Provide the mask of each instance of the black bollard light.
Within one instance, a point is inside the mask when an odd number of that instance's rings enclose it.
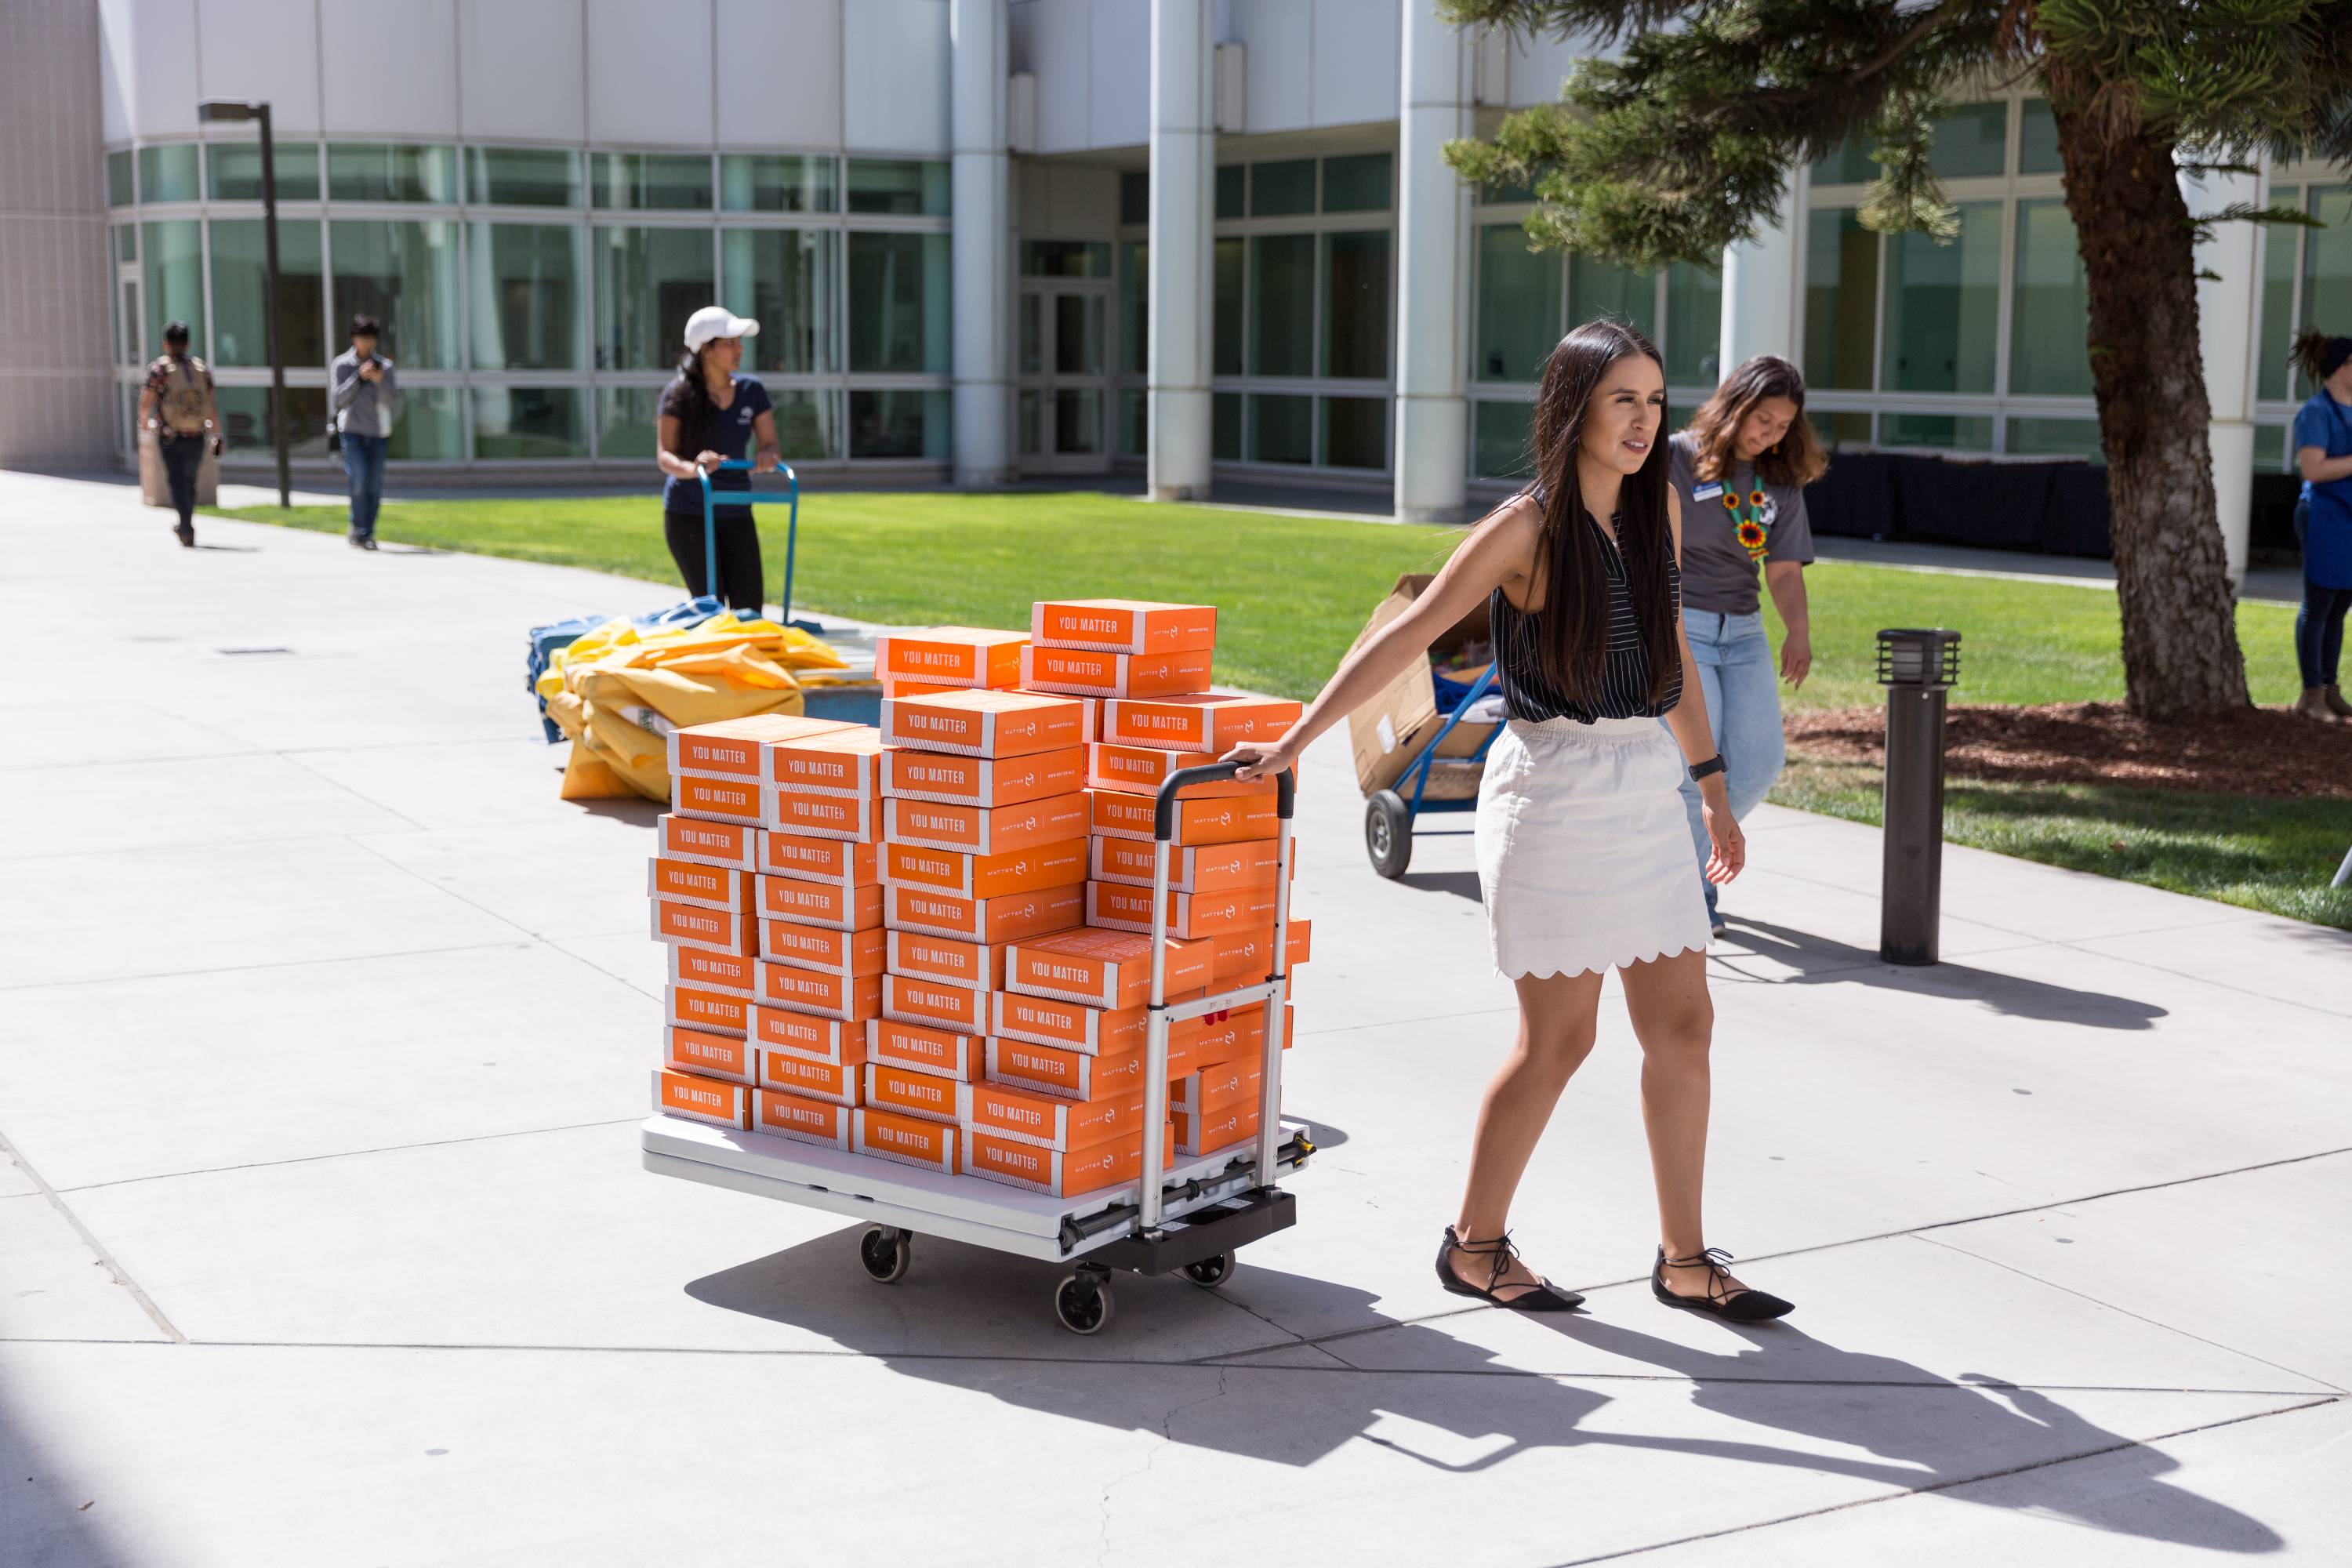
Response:
[[[1877,645],[1877,678],[1887,689],[1884,809],[1881,959],[1895,964],[1927,965],[1937,963],[1944,788],[1944,740],[1947,692],[1958,680],[1959,632],[1942,629],[1881,629]]]

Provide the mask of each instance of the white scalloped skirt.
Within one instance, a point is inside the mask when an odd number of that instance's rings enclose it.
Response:
[[[1706,947],[1710,929],[1679,785],[1685,769],[1679,747],[1658,719],[1510,721],[1487,757],[1476,810],[1475,841],[1495,964],[1507,977],[1591,973]]]

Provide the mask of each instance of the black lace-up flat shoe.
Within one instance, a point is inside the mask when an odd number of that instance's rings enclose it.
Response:
[[[1463,1242],[1451,1226],[1446,1227],[1434,1265],[1443,1287],[1451,1293],[1475,1298],[1502,1308],[1532,1312],[1567,1311],[1580,1306],[1584,1299],[1580,1294],[1560,1289],[1541,1279],[1533,1284],[1505,1281],[1504,1277],[1517,1256],[1507,1232],[1489,1242]],[[1487,1288],[1480,1289],[1463,1280],[1450,1267],[1450,1256],[1456,1252],[1491,1258]],[[1497,1292],[1506,1290],[1516,1293],[1507,1296]]]
[[[1731,1289],[1726,1265],[1734,1258],[1721,1248],[1710,1248],[1689,1258],[1668,1258],[1660,1247],[1652,1277],[1653,1293],[1664,1305],[1736,1322],[1761,1322],[1778,1319],[1793,1310],[1793,1303],[1764,1291],[1745,1288]],[[1709,1271],[1707,1294],[1688,1297],[1673,1291],[1665,1282],[1664,1269],[1670,1265],[1681,1267],[1705,1266]]]

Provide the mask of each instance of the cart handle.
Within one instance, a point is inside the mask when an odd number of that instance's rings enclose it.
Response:
[[[780,458],[775,471],[788,482],[784,491],[751,489],[726,492],[729,506],[786,502],[790,509],[782,618],[789,623],[796,540],[799,484],[794,468]],[[715,528],[716,504],[709,472],[726,470],[754,472],[757,465],[751,459],[723,459],[714,470],[700,472],[705,529],[706,594],[719,597],[719,565],[716,552]]]
[[[1185,788],[1234,778],[1243,763],[1228,760],[1179,770],[1168,776],[1159,788],[1155,803],[1154,824],[1156,840],[1164,844],[1173,838],[1177,797]],[[1295,802],[1295,778],[1293,770],[1286,768],[1276,774],[1276,814],[1280,820],[1291,819]]]

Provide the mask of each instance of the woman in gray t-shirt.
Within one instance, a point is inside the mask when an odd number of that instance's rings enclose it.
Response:
[[[1801,571],[1813,558],[1803,487],[1824,473],[1828,462],[1803,412],[1804,383],[1795,365],[1768,354],[1739,364],[1670,443],[1670,480],[1683,521],[1683,608],[1689,646],[1727,775],[1727,791],[1734,817],[1743,817],[1763,800],[1783,765],[1785,749],[1774,659],[1759,610],[1759,566],[1785,627],[1777,674],[1798,688],[1811,664],[1809,614]],[[1694,785],[1683,791],[1703,867],[1710,848]],[[1702,878],[1712,929],[1721,935],[1716,887]]]

